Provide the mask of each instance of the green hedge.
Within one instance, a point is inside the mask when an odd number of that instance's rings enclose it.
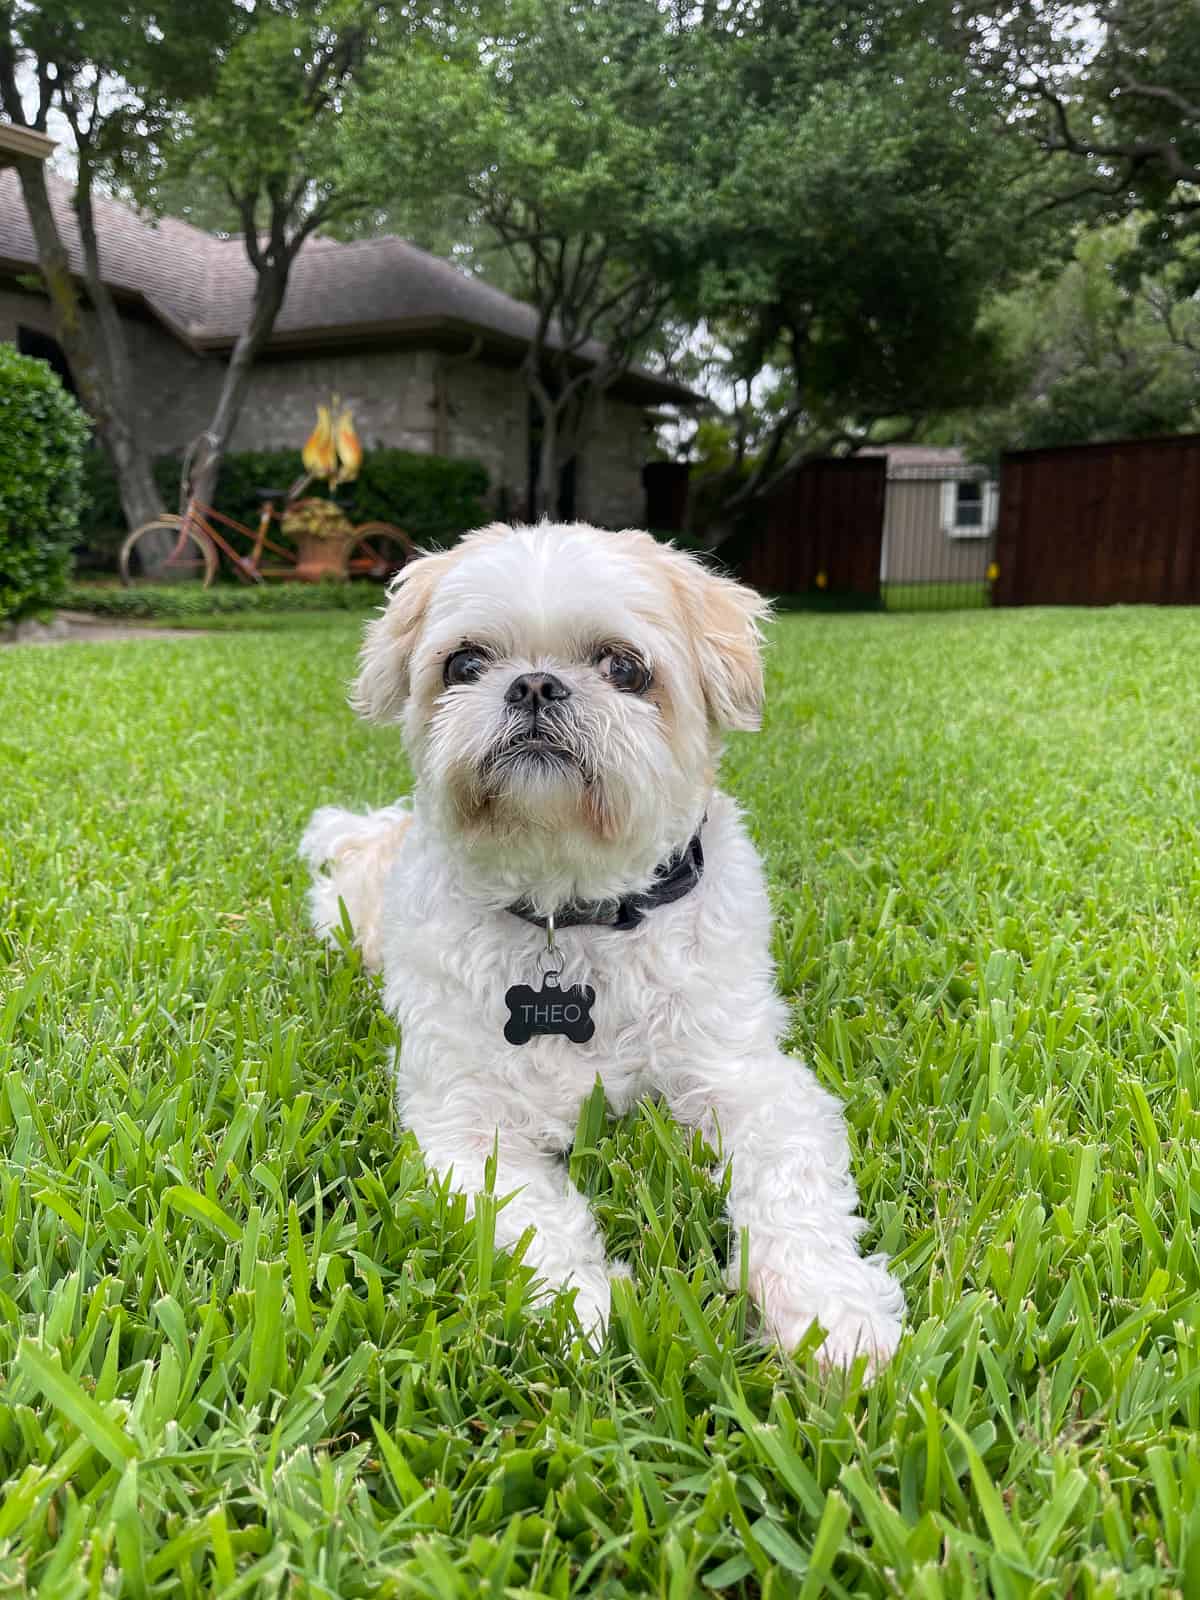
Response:
[[[78,538],[83,454],[88,431],[84,415],[45,362],[22,356],[11,345],[0,343],[0,620],[13,620],[51,610],[58,602],[69,577],[73,547]]]
[[[215,584],[207,590],[197,584],[147,585],[127,588],[80,584],[67,590],[62,603],[68,608],[116,618],[183,618],[219,614],[333,610],[364,611],[383,604],[383,588],[377,583],[329,581],[314,583]]]
[[[487,473],[480,463],[391,449],[367,451],[360,476],[356,483],[340,487],[336,497],[357,524],[378,519],[396,524],[420,545],[444,545],[490,519],[484,500],[488,486]],[[251,527],[256,526],[260,507],[254,491],[258,486],[285,489],[301,472],[298,452],[243,452],[226,455],[216,496],[217,508]],[[81,522],[81,537],[88,565],[112,568],[126,530],[116,485],[108,460],[98,450],[89,452],[86,468],[86,506]],[[154,473],[168,511],[177,509],[181,459],[170,455],[154,461]]]

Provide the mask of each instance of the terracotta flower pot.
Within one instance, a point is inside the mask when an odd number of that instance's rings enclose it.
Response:
[[[355,531],[351,529],[340,535],[322,535],[300,534],[297,540],[298,563],[295,575],[303,581],[315,582],[330,579],[345,579],[348,575],[349,556],[356,539]]]
[[[344,580],[348,575],[349,553],[357,537],[343,510],[331,501],[315,498],[295,502],[285,513],[282,524],[284,533],[295,541],[298,559],[295,576],[304,581],[318,581],[331,578]]]

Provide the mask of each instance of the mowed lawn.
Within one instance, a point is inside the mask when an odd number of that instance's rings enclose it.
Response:
[[[343,702],[360,626],[353,618],[178,640],[5,650],[0,663],[0,1593],[64,1596],[408,1595],[1053,1596],[1200,1594],[1200,1016],[1200,613],[975,611],[954,615],[794,616],[774,625],[766,732],[732,742],[723,775],[748,810],[774,885],[780,979],[794,1009],[790,1044],[845,1101],[871,1245],[891,1251],[906,1288],[911,1332],[878,1383],[821,1375],[755,1344],[746,1302],[722,1287],[722,1200],[705,1151],[650,1108],[613,1124],[596,1098],[585,1110],[571,1168],[593,1198],[612,1250],[636,1266],[599,1354],[578,1342],[567,1301],[531,1311],[526,1273],[424,1173],[416,1147],[395,1128],[386,1070],[395,1034],[353,962],[318,949],[305,930],[295,841],[314,804],[391,799],[407,782],[394,733],[356,725]]]

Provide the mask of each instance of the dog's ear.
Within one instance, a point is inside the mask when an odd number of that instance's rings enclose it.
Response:
[[[688,566],[685,603],[710,718],[718,729],[754,731],[760,728],[763,704],[762,625],[770,616],[770,603],[756,591],[728,577],[717,574],[692,557],[685,557]]]
[[[359,661],[359,672],[350,697],[351,706],[365,719],[376,722],[393,722],[399,719],[410,690],[410,662],[433,590],[453,559],[452,552],[441,552],[420,557],[406,565],[393,583],[388,604],[382,615],[367,626]]]
[[[761,725],[764,696],[762,652],[762,625],[770,614],[769,602],[756,591],[732,579],[706,571],[702,575],[701,633],[699,643],[703,683],[713,721],[722,729],[756,731]]]

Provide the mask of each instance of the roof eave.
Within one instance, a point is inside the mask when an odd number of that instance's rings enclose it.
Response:
[[[357,344],[375,346],[382,340],[393,339],[403,343],[452,336],[468,344],[477,337],[483,341],[483,352],[519,360],[527,348],[528,340],[463,318],[445,317],[425,317],[275,329],[266,347],[267,353],[318,351],[332,347],[343,349]],[[614,386],[614,393],[640,397],[650,402],[688,406],[703,404],[704,397],[673,381],[638,371],[626,373]],[[238,335],[229,331],[192,327],[185,333],[171,326],[197,350],[216,353],[232,349]]]
[[[5,122],[0,124],[0,167],[13,166],[20,157],[30,157],[44,162],[50,158],[57,147],[57,141],[45,134],[32,129]]]

